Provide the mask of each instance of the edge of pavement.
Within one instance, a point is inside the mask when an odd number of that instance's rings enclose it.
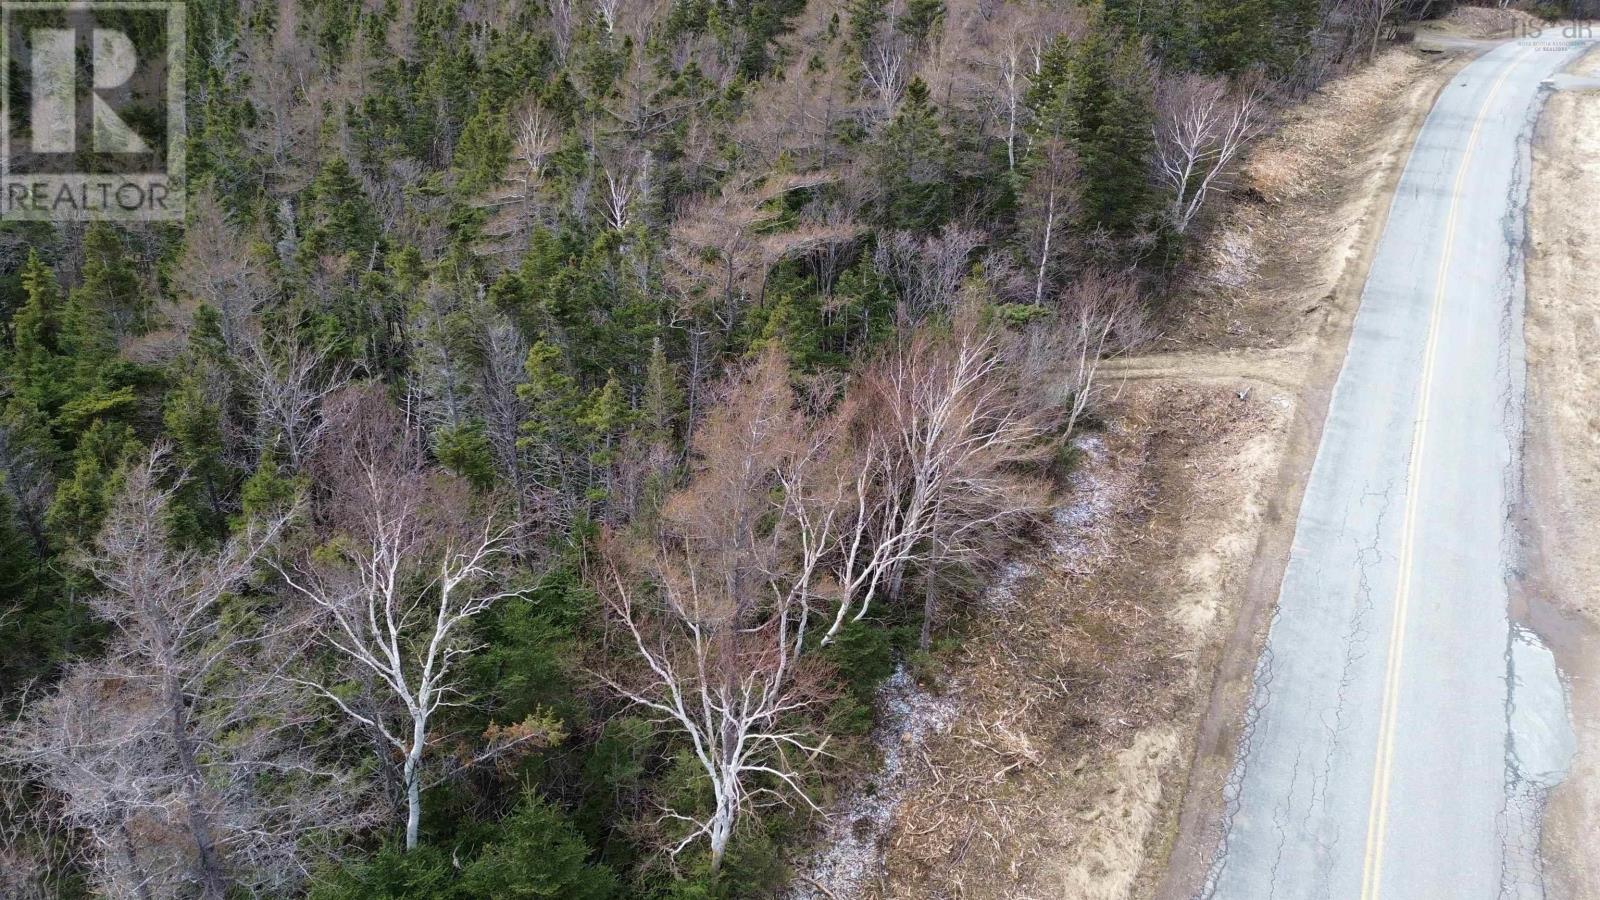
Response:
[[[1153,896],[1159,900],[1189,900],[1202,889],[1220,833],[1224,786],[1234,764],[1256,664],[1262,650],[1295,533],[1300,505],[1319,445],[1334,386],[1344,362],[1366,278],[1389,216],[1397,187],[1423,123],[1443,89],[1463,67],[1499,42],[1485,42],[1467,46],[1451,45],[1452,56],[1441,66],[1421,75],[1434,83],[1422,91],[1406,114],[1405,137],[1380,160],[1385,169],[1378,190],[1367,194],[1359,234],[1329,295],[1331,311],[1310,336],[1303,373],[1293,391],[1297,401],[1278,467],[1267,492],[1270,500],[1256,542],[1235,621],[1223,643],[1183,789],[1175,839]],[[1282,382],[1271,366],[1252,365],[1251,356],[1272,355],[1274,350],[1171,355],[1212,357],[1222,364],[1185,371],[1189,367],[1149,368],[1159,355],[1110,374],[1132,378],[1205,379],[1231,375],[1241,380]]]

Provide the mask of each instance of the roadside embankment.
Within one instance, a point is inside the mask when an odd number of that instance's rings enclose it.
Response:
[[[1555,651],[1569,690],[1578,754],[1564,782],[1553,792],[1547,809],[1543,848],[1553,898],[1600,898],[1600,860],[1594,849],[1600,831],[1600,543],[1594,538],[1600,530],[1600,369],[1594,365],[1600,338],[1600,220],[1594,216],[1594,199],[1600,196],[1600,90],[1562,90],[1550,94],[1535,140],[1527,276],[1528,413],[1524,526],[1527,560],[1518,613]],[[1592,53],[1573,70],[1590,76],[1600,72],[1600,55]]]

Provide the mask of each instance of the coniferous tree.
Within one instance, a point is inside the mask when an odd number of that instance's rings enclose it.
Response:
[[[1148,171],[1153,145],[1154,107],[1148,62],[1139,44],[1102,19],[1077,40],[1058,38],[1042,58],[1041,71],[1028,97],[1041,147],[1049,138],[1060,137],[1075,154],[1080,172],[1079,231],[1086,236],[1101,232],[1115,239],[1128,239],[1147,226],[1157,202]]]
[[[926,84],[915,78],[908,86],[899,109],[872,149],[873,181],[880,186],[879,219],[886,227],[928,232],[934,230],[950,217],[954,193],[950,168],[949,144],[943,133]]]

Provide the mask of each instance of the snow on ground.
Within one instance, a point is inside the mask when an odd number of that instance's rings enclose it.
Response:
[[[878,689],[878,725],[871,737],[883,767],[832,809],[816,843],[819,849],[797,865],[797,875],[787,894],[787,900],[853,900],[880,875],[884,847],[896,810],[911,788],[919,784],[921,768],[907,765],[931,735],[946,731],[959,714],[960,683],[952,681],[943,694],[933,694],[920,685],[901,667]],[[1104,536],[1095,527],[1129,499],[1133,478],[1106,465],[1108,452],[1101,435],[1085,435],[1073,441],[1084,458],[1070,477],[1069,502],[1055,511],[1043,543],[1051,570],[1078,572],[1103,548]],[[1022,583],[1041,569],[1038,563],[1014,558],[1000,567],[993,583],[978,602],[991,611],[1003,611],[1018,602]]]

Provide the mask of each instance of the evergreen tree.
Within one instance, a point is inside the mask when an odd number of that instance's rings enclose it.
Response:
[[[288,508],[295,500],[305,486],[301,481],[290,475],[278,458],[276,450],[270,445],[261,452],[256,469],[242,484],[240,490],[240,521],[233,522],[231,527],[238,528],[244,520],[266,518]]]
[[[309,261],[321,256],[355,255],[362,262],[380,249],[380,231],[362,184],[355,176],[343,156],[334,154],[326,160],[306,191],[303,219],[301,251],[304,259]]]
[[[435,438],[435,452],[444,468],[465,479],[478,490],[487,490],[493,486],[495,479],[495,467],[492,447],[480,421],[473,421],[454,426],[446,426],[440,429]]]
[[[647,440],[667,447],[675,442],[683,410],[683,392],[679,384],[676,368],[667,356],[663,342],[658,338],[652,342],[652,349],[646,370],[644,390],[640,405],[640,416],[647,433]]]
[[[175,389],[167,396],[163,419],[166,433],[173,441],[176,460],[188,475],[170,512],[182,521],[172,523],[175,534],[180,541],[192,543],[220,539],[226,532],[228,497],[237,477],[223,457],[225,449],[219,406],[206,397],[198,374],[192,370],[183,375]]]
[[[497,836],[464,871],[462,881],[469,896],[532,900],[543,898],[567,900],[606,900],[617,895],[618,882],[609,868],[589,864],[585,842],[555,808],[536,796],[528,796],[499,826]]]
[[[90,348],[108,353],[115,352],[116,338],[142,333],[148,328],[149,303],[145,297],[139,277],[128,260],[123,242],[111,224],[96,221],[86,231],[83,244],[84,258],[81,284],[72,293],[67,316],[68,340],[80,342],[70,348],[73,353],[81,353]]]
[[[460,174],[459,188],[465,195],[475,195],[495,185],[510,162],[511,150],[511,138],[503,109],[497,109],[486,96],[479,104],[473,116],[467,121],[456,149],[455,168]]]
[[[1219,74],[1239,74],[1272,61],[1274,57],[1273,0],[1195,0],[1195,19],[1197,30],[1196,48],[1200,69]]]
[[[928,232],[935,230],[951,217],[954,195],[948,142],[943,134],[926,85],[919,79],[914,79],[907,88],[899,110],[872,148],[873,182],[882,187],[878,218],[884,227]]]
[[[141,446],[125,423],[94,420],[77,443],[67,477],[58,484],[54,498],[46,516],[46,525],[69,544],[81,544],[91,539],[100,526],[111,501],[121,486],[121,469],[141,453]]]
[[[31,250],[21,272],[21,282],[26,299],[12,320],[13,345],[7,367],[8,384],[13,395],[49,415],[56,413],[65,401],[66,382],[70,364],[64,353],[62,333],[63,300],[53,273],[41,260],[37,252]]]
[[[1081,171],[1079,230],[1086,235],[1101,232],[1118,239],[1128,238],[1149,221],[1158,200],[1149,179],[1149,162],[1153,149],[1154,102],[1148,63],[1139,44],[1102,19],[1077,40],[1058,38],[1044,56],[1039,76],[1030,90],[1028,100],[1039,136],[1063,138],[1076,154]]]

